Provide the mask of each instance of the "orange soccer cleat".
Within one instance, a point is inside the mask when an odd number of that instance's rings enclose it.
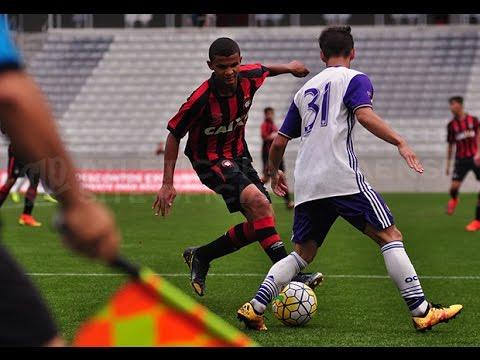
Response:
[[[35,218],[31,215],[26,214],[22,214],[19,219],[19,224],[22,225],[34,227],[38,227],[42,225],[41,223],[35,220]]]
[[[475,219],[476,220],[471,221],[466,227],[465,230],[473,232],[476,231],[480,230],[480,221]]]
[[[455,209],[459,202],[459,200],[458,198],[454,199],[453,198],[449,200],[447,206],[447,211],[446,211],[448,215],[453,215]]]

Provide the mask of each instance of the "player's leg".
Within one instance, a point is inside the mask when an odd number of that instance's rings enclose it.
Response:
[[[254,187],[249,185],[249,191],[252,191],[250,200],[247,198],[248,194],[246,191],[241,193],[242,212],[250,223],[252,224],[256,235],[256,239],[260,244],[273,263],[275,263],[285,258],[287,255],[284,245],[277,232],[275,226],[275,217],[270,196],[265,186],[260,180],[256,171],[249,160],[246,160],[241,163],[243,173],[246,175],[251,184],[255,185],[258,190],[257,192]],[[305,273],[299,272],[293,280],[304,283],[313,289],[323,281],[323,274],[318,272],[310,273]],[[251,205],[246,204],[249,200],[253,201]],[[267,228],[262,228],[264,224]]]
[[[205,290],[205,281],[211,262],[216,259],[234,252],[251,243],[256,242],[256,236],[252,224],[246,221],[232,227],[219,237],[213,241],[202,246],[189,248],[184,251],[183,256],[191,272],[191,284],[197,294],[203,297]],[[242,211],[240,203],[240,189],[242,185],[249,182],[236,163],[229,160],[223,160],[214,166],[197,170],[200,180],[207,186],[218,194],[222,195],[224,199],[230,213]]]
[[[447,205],[446,213],[449,215],[453,215],[455,209],[459,202],[459,191],[462,183],[470,168],[467,163],[463,160],[456,160],[455,162],[450,189],[449,190],[450,198]]]
[[[11,257],[4,248],[0,245],[0,291],[1,295],[0,300],[0,346],[60,346],[64,344],[61,338],[50,314],[39,293],[20,267]]]
[[[12,177],[8,177],[6,181],[2,187],[0,189],[0,207],[1,207],[7,198],[9,193],[11,189],[15,183],[16,182],[16,178]]]
[[[27,190],[25,197],[24,209],[19,219],[19,224],[28,226],[37,227],[43,225],[35,219],[32,215],[32,213],[37,194],[37,188],[39,183],[40,177],[38,173],[35,169],[27,169],[26,173],[30,182],[29,188]]]
[[[239,164],[230,160],[222,160],[213,167],[213,171],[198,173],[202,182],[217,193],[222,195],[228,208],[231,213],[241,211],[248,221],[236,225],[212,242],[200,247],[185,249],[183,256],[190,269],[192,286],[198,295],[203,296],[205,291],[205,279],[212,261],[236,251],[247,245],[257,241],[261,244],[263,249],[274,263],[287,256],[286,251],[275,228],[275,223],[269,195],[250,162],[246,164]],[[306,283],[313,288],[323,281],[323,276],[320,272],[312,274],[303,274],[299,275],[298,281]]]
[[[401,233],[397,228],[393,225],[386,229],[380,230],[368,224],[365,230],[366,234],[376,241],[381,248],[388,274],[395,284],[409,309],[412,316],[413,323],[416,330],[422,331],[429,330],[434,326],[442,322],[446,322],[455,317],[462,310],[463,306],[458,304],[445,307],[440,305],[427,302],[417,274],[405,250]]]
[[[4,185],[0,189],[0,207],[2,206],[8,196],[11,189],[14,185],[20,173],[20,170],[17,162],[14,156],[11,156],[9,152],[7,175],[7,179]]]
[[[376,193],[373,189],[365,187],[363,191],[357,194],[334,198],[333,202],[335,203],[340,215],[358,229],[374,240],[380,246],[388,274],[395,284],[411,313],[414,324],[417,330],[425,330],[438,323],[453,317],[461,310],[461,306],[456,305],[446,308],[438,307],[427,302],[417,274],[404,248],[402,235],[395,225],[393,215],[380,194]]]
[[[42,179],[41,182],[41,183],[44,190],[43,199],[46,201],[57,204],[59,202],[53,197],[53,193]]]
[[[25,177],[21,177],[19,181],[18,179],[17,181],[12,188],[11,187],[10,194],[12,199],[15,203],[19,203],[20,201],[20,191],[21,189],[28,179]]]
[[[468,231],[476,231],[480,230],[480,191],[477,196],[477,200],[475,214],[475,218],[467,225],[465,229]],[[474,164],[472,168],[475,174],[477,181],[480,181],[480,167],[479,167]]]
[[[263,317],[263,313],[268,305],[278,294],[284,286],[294,279],[296,275],[312,262],[316,254],[318,248],[323,242],[329,230],[337,218],[336,210],[329,204],[328,200],[318,200],[296,206],[295,213],[293,231],[293,241],[295,245],[295,251],[272,266],[253,299],[242,306],[237,313],[238,318],[245,323],[247,327],[259,330],[266,330]]]

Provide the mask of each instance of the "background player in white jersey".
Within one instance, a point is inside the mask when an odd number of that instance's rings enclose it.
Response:
[[[422,331],[456,316],[462,310],[462,304],[445,307],[427,302],[415,270],[404,248],[401,232],[396,228],[392,214],[381,196],[368,184],[359,168],[353,145],[352,132],[356,120],[374,135],[395,146],[410,168],[421,174],[425,170],[405,140],[388,126],[372,109],[373,86],[366,74],[350,69],[350,63],[356,57],[350,26],[326,28],[320,35],[321,58],[328,67],[306,83],[296,94],[283,124],[271,148],[269,156],[269,170],[274,191],[278,196],[283,196],[287,190],[285,176],[278,168],[289,140],[296,138],[301,138],[295,169],[295,211],[292,240],[296,250],[272,266],[254,298],[239,309],[237,315],[248,327],[259,330],[266,330],[263,314],[267,306],[299,271],[303,270],[314,258],[335,220],[340,216],[371,238],[380,246],[387,270],[410,310],[415,328]]]

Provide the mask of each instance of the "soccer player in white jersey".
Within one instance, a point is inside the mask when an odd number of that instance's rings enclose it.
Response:
[[[419,160],[406,141],[386,124],[372,109],[373,87],[367,75],[349,68],[355,56],[354,44],[350,26],[328,27],[321,34],[319,40],[321,58],[327,67],[303,86],[296,94],[281,128],[271,147],[268,166],[274,192],[282,197],[287,190],[284,174],[278,168],[289,140],[297,137],[301,140],[295,166],[295,210],[293,232],[294,251],[272,266],[254,298],[242,306],[236,314],[251,329],[266,330],[263,314],[267,306],[293,277],[311,263],[337,217],[341,216],[363,233],[373,239],[380,247],[388,273],[410,310],[414,326],[418,331],[424,331],[441,322],[445,322],[454,317],[462,310],[462,305],[443,306],[430,303],[426,299],[416,272],[404,248],[402,234],[395,225],[392,214],[382,198],[367,182],[359,167],[353,144],[352,131],[356,121],[377,137],[395,146],[410,168],[421,174],[424,170]]]

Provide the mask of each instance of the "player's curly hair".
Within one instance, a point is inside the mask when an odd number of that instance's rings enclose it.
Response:
[[[350,53],[354,46],[354,42],[353,37],[351,34],[351,27],[347,25],[343,26],[332,26],[327,28],[322,31],[320,35],[318,40],[320,48],[327,59],[333,56],[338,56],[347,57]]]

